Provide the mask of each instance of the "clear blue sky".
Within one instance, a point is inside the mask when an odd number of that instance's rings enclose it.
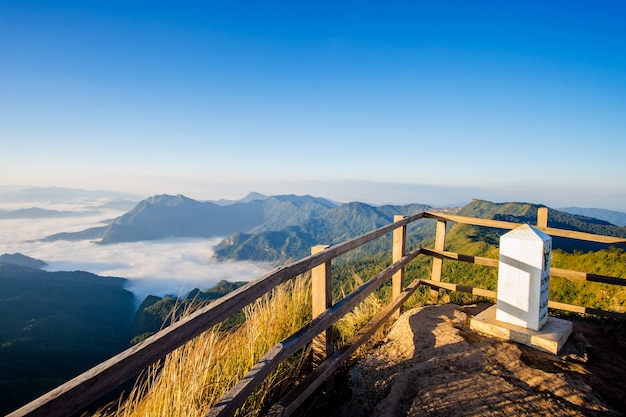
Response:
[[[344,201],[447,203],[476,198],[609,208],[626,211],[626,3],[620,1],[540,1],[341,2],[201,1],[196,2],[118,1],[5,1],[0,2],[0,185],[37,185],[132,191],[142,194],[183,193],[196,198],[240,197],[247,192],[314,194]]]

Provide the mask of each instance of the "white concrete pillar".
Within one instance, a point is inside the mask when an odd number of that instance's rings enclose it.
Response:
[[[552,238],[531,225],[523,225],[503,235],[500,240],[500,249],[497,296],[496,320],[537,331],[545,324],[548,318],[548,299]]]

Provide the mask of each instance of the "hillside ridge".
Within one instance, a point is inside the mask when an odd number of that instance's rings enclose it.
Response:
[[[89,228],[79,232],[59,233],[46,237],[46,241],[91,239],[101,244],[160,239],[170,237],[224,237],[215,248],[215,256],[221,259],[269,261],[278,263],[308,255],[311,246],[319,244],[333,244],[367,232],[392,222],[395,215],[411,215],[434,208],[424,204],[392,205],[375,206],[360,202],[338,204],[326,199],[310,196],[282,195],[260,198],[252,197],[222,205],[211,202],[201,202],[182,195],[167,195],[163,194],[150,197],[138,203],[133,209],[118,217],[108,225]],[[475,199],[464,206],[442,210],[466,216],[533,224],[537,222],[537,211],[541,204],[518,202],[495,203],[484,200]],[[578,214],[573,214],[551,209],[547,226],[552,227],[620,237],[626,237],[626,227],[614,225],[607,221]],[[597,250],[607,246],[570,241],[556,238],[556,246],[568,250]],[[409,232],[413,240],[421,240],[434,234],[434,225],[417,222]],[[497,230],[480,235],[490,242],[497,241]]]

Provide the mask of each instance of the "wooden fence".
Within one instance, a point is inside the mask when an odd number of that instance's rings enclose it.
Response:
[[[441,288],[454,291],[459,291],[496,299],[496,292],[484,289],[448,283],[441,281],[442,265],[444,259],[459,261],[492,267],[498,267],[498,259],[480,257],[444,251],[447,222],[451,222],[509,230],[519,227],[519,223],[469,217],[447,214],[425,212],[424,217],[437,220],[434,249],[422,248],[422,254],[434,257],[431,279],[422,281],[423,284],[429,285],[432,289],[431,294],[435,300],[438,295],[438,289]],[[536,228],[553,237],[560,237],[614,245],[626,245],[626,239],[615,237],[548,227],[548,209],[544,207],[538,209],[537,223]],[[600,275],[551,267],[549,275],[562,277],[572,280],[594,282],[625,286],[626,279]],[[626,319],[626,314],[607,311],[581,306],[549,301],[549,308],[584,314],[592,314],[622,319]]]
[[[326,381],[332,381],[332,376],[342,363],[384,323],[397,318],[404,303],[420,285],[429,285],[433,299],[437,297],[440,289],[466,292],[495,299],[496,292],[440,281],[444,259],[497,267],[499,260],[445,251],[446,223],[451,222],[505,229],[514,229],[520,224],[438,213],[422,212],[409,217],[396,216],[393,223],[337,245],[313,247],[311,256],[278,268],[240,288],[173,324],[140,343],[89,370],[10,414],[9,417],[26,416],[66,416],[78,412],[122,383],[132,378],[170,352],[222,321],[282,283],[308,271],[312,273],[313,319],[298,331],[270,349],[253,367],[208,413],[210,417],[231,416],[245,400],[282,361],[311,342],[318,365],[310,375],[270,409],[269,416],[289,416],[307,398]],[[336,258],[392,232],[392,264],[345,297],[332,305],[331,261]],[[389,280],[393,281],[391,302],[343,346],[334,352],[330,337],[331,326]],[[421,219],[435,219],[437,223],[434,248],[417,248],[406,254],[406,237],[407,225]],[[547,209],[539,209],[537,227],[549,235],[612,244],[626,244],[626,239],[551,228],[547,227]],[[403,288],[405,266],[419,255],[432,256],[433,264],[430,279],[416,279]],[[625,286],[625,279],[551,268],[551,274],[577,280],[584,280]],[[623,318],[621,314],[551,302],[548,307],[582,313],[601,314]]]

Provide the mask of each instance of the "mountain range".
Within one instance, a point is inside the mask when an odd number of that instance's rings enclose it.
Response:
[[[566,207],[564,208],[560,208],[557,210],[564,212],[598,219],[603,220],[615,225],[620,226],[626,226],[626,213],[616,211],[597,208]]]
[[[226,236],[239,231],[260,231],[297,224],[305,219],[318,216],[337,205],[327,200],[308,196],[276,196],[259,199],[246,199],[242,201],[218,204],[210,201],[202,202],[188,198],[182,195],[156,195],[140,202],[130,211],[112,221],[109,225],[91,228],[78,232],[56,234],[46,238],[46,241],[94,239],[103,244],[159,239],[169,237],[205,237]]]
[[[183,298],[148,296],[135,312],[135,300],[133,294],[124,288],[127,282],[125,278],[105,277],[82,271],[62,271],[52,272],[40,270],[47,263],[18,253],[0,255],[0,415],[4,415],[98,363],[156,332],[191,306],[200,306],[224,295],[246,283],[223,281],[204,291],[195,288]]]
[[[374,206],[358,202],[341,204],[322,198],[307,196],[284,195],[265,197],[257,194],[250,198],[245,198],[241,201],[218,204],[214,202],[200,202],[181,195],[156,195],[140,202],[133,209],[104,226],[89,228],[82,231],[58,233],[47,237],[45,241],[91,239],[103,244],[159,239],[169,237],[206,237],[227,236],[216,249],[216,255],[222,258],[273,261],[278,261],[306,255],[311,245],[321,242],[332,244],[358,235],[391,222],[395,214],[408,215],[432,208],[422,204]]]
[[[394,215],[410,215],[427,210],[439,210],[423,204],[373,206],[365,203],[355,202],[340,204],[323,198],[291,195],[266,196],[256,193],[252,193],[239,201],[224,200],[200,202],[181,195],[156,195],[140,202],[131,210],[106,225],[87,229],[79,232],[63,233],[48,236],[45,240],[74,240],[91,239],[101,244],[160,239],[168,237],[225,237],[215,248],[215,257],[226,259],[282,262],[308,255],[311,246],[319,244],[334,244],[359,235],[392,222]],[[445,210],[469,216],[536,224],[537,210],[541,205],[526,203],[494,203],[482,200],[474,200],[466,205]],[[551,209],[548,226],[616,236],[626,236],[626,227],[614,225],[607,221],[588,216]],[[412,240],[422,240],[435,232],[433,222],[422,221],[410,226],[409,235]],[[582,242],[555,240],[556,246],[568,250],[589,250],[598,247]]]
[[[476,199],[457,210],[457,214],[466,216],[492,219],[520,223],[536,224],[538,208],[546,206],[530,203],[496,203]],[[617,226],[606,221],[591,217],[550,209],[548,217],[548,227],[619,237],[626,237],[626,226]],[[609,245],[571,239],[553,237],[553,248],[568,251],[585,251],[605,249]],[[498,246],[499,237],[503,232],[490,228],[477,227],[480,232],[476,239]]]
[[[32,258],[24,255],[20,253],[16,253],[10,254],[5,253],[5,254],[0,255],[0,264],[4,263],[9,264],[15,265],[23,267],[39,269],[47,265],[47,263],[41,260]]]
[[[86,272],[48,272],[41,270],[45,262],[18,254],[0,254],[0,399],[0,412],[5,412],[52,387],[127,346],[132,338],[136,342],[155,332],[172,317],[172,312],[193,302],[209,302],[242,284],[222,282],[212,290],[194,290],[182,299],[148,296],[133,315],[135,301],[132,294],[124,289],[124,279],[100,277]],[[226,236],[214,249],[217,257],[238,260],[265,260],[280,262],[308,255],[312,245],[335,244],[392,222],[394,215],[411,215],[425,210],[444,211],[466,216],[535,224],[540,204],[522,203],[497,203],[481,200],[474,200],[460,207],[442,209],[420,204],[374,206],[359,202],[341,204],[323,198],[290,195],[268,196],[252,194],[241,200],[197,201],[181,195],[156,195],[140,202],[131,209],[105,226],[50,236],[48,240],[71,239],[95,239],[102,244],[157,239],[171,236],[184,237]],[[622,237],[626,237],[626,228],[592,216],[550,209],[547,226]],[[486,242],[489,251],[496,247],[501,230],[453,224],[446,239],[452,245],[471,245],[478,241]],[[425,219],[412,224],[406,234],[411,244],[431,245],[436,222]],[[555,238],[554,247],[569,250],[600,249],[600,245]],[[388,236],[368,245],[363,251],[380,253],[390,247],[392,241]],[[456,273],[467,275],[460,265],[454,269]]]
[[[0,256],[0,415],[3,415],[125,348],[130,340],[129,326],[133,317],[134,301],[133,294],[123,288],[125,279],[101,277],[84,271],[61,272],[49,272],[38,269],[44,262],[18,254]]]

